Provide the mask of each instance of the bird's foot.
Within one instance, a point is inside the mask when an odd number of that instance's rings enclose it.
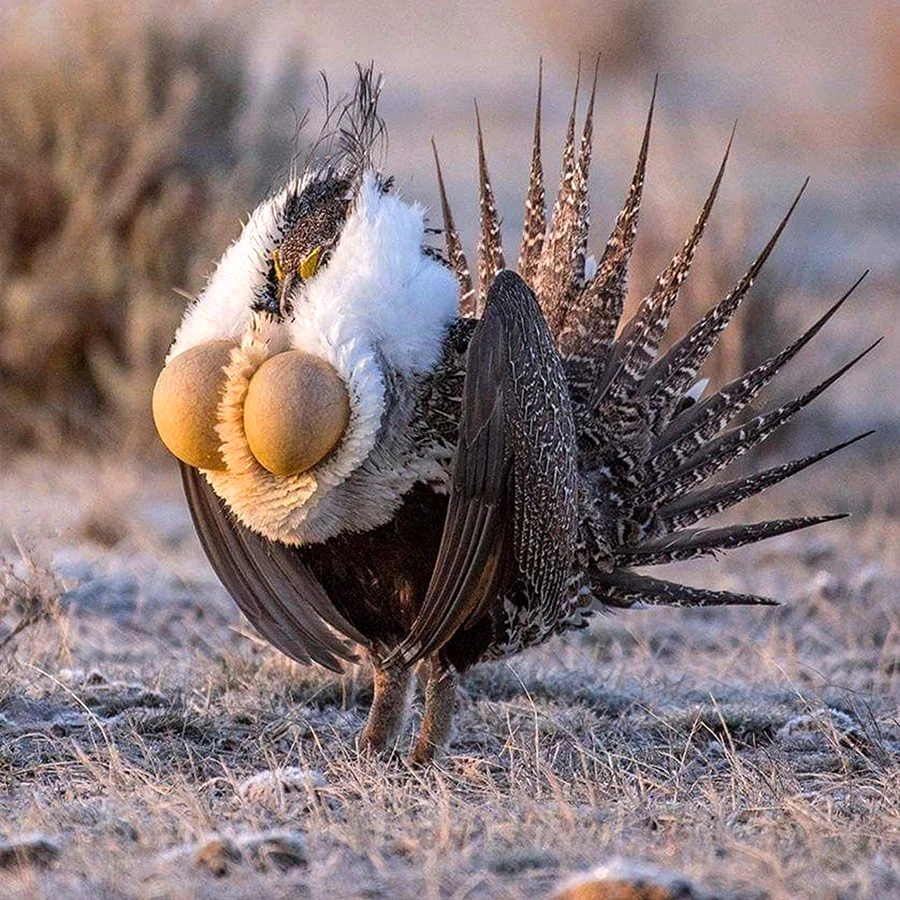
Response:
[[[380,753],[393,751],[405,723],[409,705],[411,682],[410,672],[396,669],[380,669],[376,667],[374,673],[374,698],[365,726],[358,739],[358,747],[361,752]]]
[[[414,766],[428,765],[434,762],[445,752],[450,741],[454,715],[457,703],[458,674],[454,668],[445,668],[439,664],[433,662],[425,693],[425,711],[417,742],[409,758],[409,763]]]

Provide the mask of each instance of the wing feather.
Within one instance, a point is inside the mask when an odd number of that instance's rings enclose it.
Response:
[[[316,662],[333,671],[342,671],[341,661],[357,661],[356,656],[346,638],[364,646],[368,642],[336,609],[324,589],[301,559],[299,550],[267,540],[241,525],[230,513],[199,471],[182,463],[181,468],[185,494],[200,541],[215,572],[254,627],[270,642],[285,654],[302,663]]]
[[[496,278],[488,294],[486,311],[474,334],[468,352],[459,438],[454,462],[453,483],[442,540],[426,598],[409,635],[391,657],[409,664],[439,649],[461,629],[475,623],[495,600],[516,581],[527,606],[552,608],[560,602],[570,570],[577,522],[575,498],[576,473],[574,427],[565,375],[534,294],[514,272],[504,271]]]

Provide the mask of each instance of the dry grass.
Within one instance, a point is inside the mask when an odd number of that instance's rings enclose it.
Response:
[[[18,644],[28,630],[43,622],[53,619],[58,611],[58,600],[62,590],[60,580],[49,567],[40,565],[26,552],[20,548],[18,564],[11,562],[0,562],[0,664],[11,658]]]
[[[372,691],[364,670],[339,678],[290,664],[251,635],[200,558],[173,475],[89,462],[68,468],[48,484],[39,461],[22,460],[8,479],[33,498],[29,523],[38,535],[35,553],[56,550],[55,567],[67,586],[62,620],[25,648],[0,700],[0,816],[8,836],[38,832],[61,850],[57,860],[0,871],[0,896],[129,896],[542,897],[567,876],[616,855],[640,859],[686,876],[710,895],[735,898],[887,898],[897,887],[900,733],[896,704],[900,653],[898,519],[881,512],[727,557],[723,565],[695,563],[679,574],[702,584],[767,592],[785,602],[781,609],[630,613],[598,621],[590,630],[502,664],[478,668],[466,680],[458,737],[445,764],[433,770],[410,770],[401,760],[360,757],[353,745]],[[885,476],[861,462],[859,474],[839,487],[824,472],[774,506],[758,504],[746,516],[800,512],[850,490],[870,510]],[[98,507],[117,525],[97,531]],[[289,767],[296,771],[244,781]]]

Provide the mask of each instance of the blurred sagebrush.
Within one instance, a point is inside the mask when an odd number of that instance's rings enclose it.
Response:
[[[0,443],[52,447],[74,442],[139,446],[152,435],[149,394],[185,302],[175,289],[195,291],[269,181],[289,164],[297,118],[299,76],[289,53],[275,53],[280,65],[264,94],[254,78],[254,35],[237,27],[244,20],[229,3],[185,16],[149,0],[121,6],[94,0],[58,0],[42,6],[22,6],[16,16],[0,9],[0,81],[0,419]],[[746,220],[740,217],[725,228],[712,227],[673,324],[678,335],[730,287],[737,273],[730,267],[746,248]],[[772,345],[771,308],[757,299],[729,330],[704,373],[727,381]],[[678,247],[689,224],[680,215],[662,222],[646,222],[631,284],[648,289],[658,271],[649,269]],[[611,6],[608,15],[646,31],[630,0]],[[654,57],[658,51],[633,35],[624,41],[638,58]],[[693,198],[677,196],[668,207],[691,209]]]
[[[63,592],[63,587],[58,577],[47,567],[38,564],[32,556],[20,548],[21,560],[19,566],[0,560],[0,662],[5,662],[12,658],[18,642],[25,632],[42,622],[53,618],[58,612],[59,598]]]
[[[90,441],[111,435],[140,442],[150,433],[149,394],[185,302],[173,288],[197,289],[212,261],[234,236],[267,161],[259,130],[247,126],[249,111],[270,122],[253,91],[249,41],[222,18],[192,18],[189,24],[144,3],[117,5],[73,0],[20,11],[0,39],[0,312],[0,412],[6,424],[2,440],[23,444]],[[284,72],[277,88],[296,91],[295,72]]]

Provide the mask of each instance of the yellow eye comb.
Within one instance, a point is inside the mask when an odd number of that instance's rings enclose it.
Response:
[[[313,249],[301,262],[298,268],[298,272],[303,280],[308,280],[314,276],[317,271],[322,252],[322,247],[318,246]]]

